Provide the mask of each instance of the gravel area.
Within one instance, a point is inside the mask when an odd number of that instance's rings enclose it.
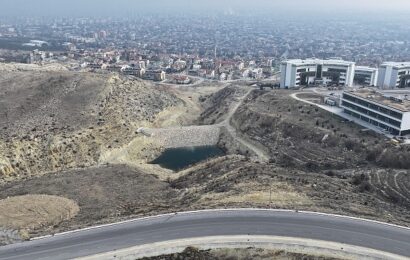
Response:
[[[14,243],[21,242],[22,240],[22,238],[20,236],[18,231],[14,230],[7,229],[0,227],[0,246],[9,244]]]
[[[168,128],[156,129],[142,128],[138,131],[151,138],[155,138],[155,140],[160,142],[160,143],[165,149],[174,148],[186,147],[205,146],[210,146],[217,145],[219,140],[220,132],[220,127],[218,126],[206,125],[208,126],[192,126],[184,127]]]

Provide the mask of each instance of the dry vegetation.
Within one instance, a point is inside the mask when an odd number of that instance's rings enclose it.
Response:
[[[247,137],[253,141],[264,145],[269,151],[272,161],[287,167],[297,167],[301,169],[315,171],[325,169],[343,169],[355,167],[376,166],[387,168],[410,169],[409,161],[404,158],[410,157],[410,146],[396,146],[385,138],[370,131],[363,132],[361,128],[353,123],[347,122],[340,118],[309,104],[302,103],[290,98],[288,91],[279,90],[270,92],[254,91],[248,102],[243,105],[234,116],[232,123]]]
[[[308,192],[310,198],[314,195],[315,206],[307,208],[334,211],[342,213],[372,215],[372,217],[387,221],[392,220],[389,216],[388,210],[396,211],[392,215],[408,214],[410,207],[410,181],[409,166],[410,146],[393,144],[387,139],[370,131],[364,131],[359,127],[312,105],[302,103],[292,99],[289,95],[291,91],[277,90],[268,92],[255,90],[238,110],[231,122],[239,130],[243,137],[264,148],[269,152],[271,169],[258,167],[248,169],[255,172],[255,179],[279,169],[286,171],[287,179],[291,179],[296,172],[302,173],[306,181],[316,188],[317,192],[313,193],[303,186],[291,185],[298,187],[298,194]],[[249,205],[254,205],[255,198],[266,198],[266,189],[263,194],[251,183],[247,183],[248,191],[240,190],[236,199],[248,200]],[[223,134],[219,144],[229,152],[252,156],[249,152],[238,146],[236,142],[227,135]],[[213,94],[224,99],[233,99],[232,95],[226,95],[226,90]],[[409,225],[409,217],[398,217],[401,224]],[[293,189],[289,188],[287,198],[292,198]],[[207,101],[219,100],[219,97],[210,97]],[[318,197],[322,197],[319,209],[317,202]],[[369,212],[368,204],[374,209]],[[244,163],[235,163],[234,165],[244,165]],[[257,181],[261,187],[263,181]],[[219,171],[212,168],[211,172]],[[355,196],[349,198],[349,193]],[[216,113],[207,113],[211,115]]]
[[[335,172],[326,174],[307,172],[296,169],[281,168],[274,164],[263,164],[251,161],[242,156],[230,156],[214,159],[173,175],[164,180],[149,174],[144,170],[139,170],[123,165],[115,165],[62,172],[10,183],[0,188],[0,199],[28,194],[46,194],[64,197],[74,201],[81,207],[78,216],[50,227],[43,226],[30,231],[32,236],[67,230],[92,225],[111,222],[131,217],[194,209],[236,207],[282,208],[318,211],[356,216],[386,221],[404,225],[410,223],[408,207],[397,203],[388,198],[381,192],[387,189],[362,189],[361,182],[356,182],[344,172]]]
[[[229,86],[224,88],[217,92],[217,93],[201,97],[199,101],[201,102],[203,107],[203,111],[200,116],[198,120],[199,124],[205,124],[205,125],[221,123],[223,121],[224,121],[229,113],[230,108],[233,102],[235,102],[238,98],[243,96],[247,90],[243,88],[238,88]]]
[[[183,252],[175,254],[165,255],[154,257],[141,258],[141,260],[178,260],[182,259],[187,260],[246,260],[250,259],[257,260],[262,260],[266,259],[273,260],[342,260],[341,258],[337,258],[321,256],[316,256],[290,252],[261,249],[252,248],[244,249],[223,249],[201,250],[191,247],[187,247]]]
[[[56,226],[62,222],[70,219],[79,213],[79,206],[73,201],[62,197],[46,195],[26,195],[24,196],[16,196],[0,200],[0,226],[7,230],[18,230],[22,238],[31,231],[41,228],[52,226]],[[12,239],[6,232],[2,234],[8,240]],[[0,244],[2,242],[0,238]]]
[[[2,186],[0,190],[0,199],[4,198],[29,194],[44,194],[64,197],[74,201],[79,205],[80,210],[76,217],[63,222],[58,225],[44,226],[39,227],[31,231],[31,235],[41,234],[92,225],[116,220],[119,218],[133,214],[144,214],[168,211],[172,210],[174,206],[173,204],[178,195],[178,191],[174,190],[166,183],[159,180],[153,176],[126,166],[120,165],[113,166],[95,167],[82,170],[73,170],[56,174],[51,174],[27,180],[12,182]]]
[[[31,73],[12,72],[18,74],[1,74],[0,79],[0,113],[7,113],[7,117],[0,116],[0,137],[0,200],[15,196],[43,194],[67,198],[78,204],[80,211],[74,218],[30,229],[30,236],[50,233],[138,216],[192,209],[235,207],[268,207],[318,211],[351,215],[406,225],[410,225],[410,179],[408,168],[409,147],[393,145],[385,139],[370,132],[361,132],[360,128],[316,108],[291,99],[288,91],[276,90],[271,92],[253,91],[231,120],[242,137],[267,151],[270,158],[269,163],[261,163],[251,158],[253,154],[238,144],[228,131],[222,129],[219,144],[232,154],[197,165],[176,174],[154,166],[141,164],[141,160],[155,156],[159,145],[136,133],[137,127],[156,127],[182,124],[181,118],[192,120],[197,112],[197,99],[203,106],[203,113],[197,119],[199,125],[224,122],[232,104],[247,91],[242,88],[229,87],[208,96],[194,96],[189,91],[177,97],[169,89],[107,75],[62,72],[51,74],[40,72]],[[18,77],[22,83],[16,84],[12,77]]]
[[[110,75],[103,75],[82,73],[60,72],[51,73],[43,72],[7,72],[0,75],[0,126],[0,181],[8,180],[74,168],[82,168],[98,164],[101,157],[106,154],[129,143],[137,136],[136,131],[139,126],[149,126],[154,123],[157,115],[167,109],[182,104],[175,95],[163,90],[159,87],[155,88],[142,82],[123,79]]]
[[[12,229],[25,229],[32,230],[43,226],[56,225],[65,220],[71,219],[73,217],[78,214],[79,208],[78,206],[74,201],[61,197],[46,195],[27,195],[23,196],[17,196],[0,200],[0,226]]]

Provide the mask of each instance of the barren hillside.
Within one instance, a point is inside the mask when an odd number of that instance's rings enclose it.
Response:
[[[182,103],[177,97],[164,89],[152,86],[144,82],[118,78],[117,76],[67,72],[2,72],[0,78],[0,179],[10,179],[32,175],[42,174],[46,172],[95,165],[99,160],[102,153],[129,143],[135,136],[138,127],[153,123],[157,115],[167,109]]]
[[[405,165],[397,165],[388,154],[399,154],[405,157],[409,149],[405,146],[394,146],[385,139],[367,132],[363,133],[358,127],[319,109],[291,99],[287,91],[262,91],[230,87],[202,97],[203,113],[196,120],[201,124],[217,122],[219,126],[227,127],[228,120],[236,135],[232,136],[232,131],[223,131],[219,143],[230,155],[203,162],[177,173],[152,165],[137,162],[142,153],[152,153],[155,148],[150,146],[149,139],[136,133],[139,126],[159,127],[162,120],[169,122],[178,117],[178,113],[194,115],[186,106],[178,112],[177,107],[194,101],[187,97],[183,102],[167,90],[141,82],[98,75],[91,76],[75,73],[62,73],[63,83],[55,83],[47,95],[56,99],[62,104],[76,104],[83,112],[78,114],[69,106],[48,106],[51,98],[39,97],[47,107],[55,108],[51,123],[39,124],[48,117],[37,103],[18,98],[22,94],[15,94],[17,101],[8,103],[5,107],[16,105],[31,106],[31,118],[35,118],[33,127],[18,119],[18,112],[13,111],[7,120],[13,128],[2,128],[2,132],[3,178],[8,181],[0,185],[0,199],[24,195],[45,194],[69,199],[78,204],[80,211],[75,217],[52,226],[37,227],[28,231],[31,236],[120,220],[138,216],[195,209],[241,207],[278,208],[318,211],[369,218],[408,226],[410,222],[409,175]],[[238,144],[238,137],[266,151],[270,158],[269,162],[258,161],[243,145]],[[47,80],[38,74],[41,83],[27,89],[19,85],[11,89],[20,88],[28,93],[34,93],[60,76],[47,76]],[[65,95],[53,89],[61,87],[67,88],[77,81],[83,82],[76,85],[80,94],[88,98],[71,98],[77,94]],[[15,231],[6,229],[7,242],[14,239]],[[184,96],[192,96],[188,89]],[[117,165],[104,165],[106,161]],[[8,102],[3,94],[2,102]],[[94,90],[88,92],[81,87]],[[13,134],[18,131],[24,135]]]

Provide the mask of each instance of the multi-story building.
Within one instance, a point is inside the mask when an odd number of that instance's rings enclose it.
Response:
[[[379,74],[377,84],[378,87],[382,89],[386,89],[401,88],[410,87],[410,62],[386,62],[381,65],[379,69]]]
[[[367,89],[361,89],[354,91],[344,91],[341,100],[341,106],[345,113],[375,126],[389,132],[394,135],[402,136],[410,134],[410,101],[405,93],[399,94],[385,94]]]
[[[145,69],[136,67],[134,66],[124,66],[121,70],[121,72],[125,75],[127,75],[139,77],[143,77],[145,73]]]
[[[296,59],[298,60],[288,60],[281,63],[281,88],[291,88],[315,84],[324,85],[352,86],[354,77],[355,63],[341,60],[324,60],[314,59],[302,60]]]
[[[367,67],[361,66],[357,66],[355,67],[354,78],[354,83],[359,85],[366,86],[376,86],[378,77],[378,69],[376,68]]]
[[[160,70],[146,70],[143,76],[142,75],[143,79],[157,81],[161,81],[165,80],[166,76],[166,73],[164,71]]]

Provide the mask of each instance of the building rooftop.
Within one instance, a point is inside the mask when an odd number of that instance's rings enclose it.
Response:
[[[355,69],[355,71],[362,71],[369,72],[373,72],[378,70],[379,69],[365,66],[356,66]]]
[[[385,62],[381,64],[381,67],[391,67],[399,69],[410,68],[410,62]]]
[[[395,92],[387,91],[378,91],[371,89],[360,89],[356,90],[349,90],[345,91],[345,92],[379,104],[398,110],[402,112],[410,112],[410,91],[402,90],[404,91],[393,91]]]
[[[353,65],[356,63],[354,62],[347,61],[336,59],[325,60],[317,59],[308,59],[304,60],[298,59],[290,59],[292,60],[288,60],[284,61],[285,64],[288,63],[298,66],[305,65],[316,65],[320,64],[327,65],[339,65],[348,66]]]

